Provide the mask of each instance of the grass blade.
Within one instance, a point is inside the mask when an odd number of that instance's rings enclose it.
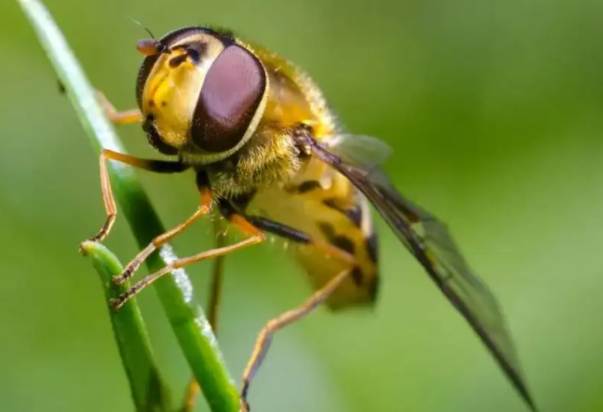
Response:
[[[135,300],[129,302],[119,311],[114,311],[107,305],[114,335],[130,385],[131,392],[137,412],[166,412],[170,411],[168,390],[159,374],[152,352],[144,323]],[[115,256],[102,245],[92,242],[86,242],[83,246],[83,251],[91,257],[93,265],[99,274],[104,291],[106,299],[112,298],[125,291],[129,287],[128,282],[120,286],[116,286],[112,280],[112,277],[120,274],[123,268]]]
[[[239,410],[239,394],[226,367],[214,335],[202,309],[196,302],[190,280],[184,270],[176,270],[172,276],[166,276],[153,284],[185,356],[203,390],[203,394],[213,412],[231,412]],[[126,153],[114,131],[95,98],[95,93],[61,33],[47,10],[39,0],[18,0],[35,30],[68,95],[97,154],[104,148]],[[132,169],[123,165],[112,163],[109,168],[115,196],[121,210],[120,216],[125,216],[140,248],[147,246],[152,239],[165,231]],[[176,258],[170,247],[166,246],[146,260],[151,273],[158,270]],[[99,215],[99,223],[105,217]]]

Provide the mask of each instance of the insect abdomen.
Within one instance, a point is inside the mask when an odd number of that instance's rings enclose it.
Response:
[[[326,303],[332,309],[342,309],[346,307],[370,305],[374,304],[377,297],[379,281],[378,267],[377,236],[373,229],[370,211],[366,199],[356,192],[356,198],[354,203],[345,207],[335,198],[322,199],[320,206],[316,206],[317,210],[315,223],[320,233],[319,238],[354,256],[356,264],[352,269],[349,280],[336,291]],[[341,272],[344,266],[333,259],[323,256],[317,250],[311,250],[311,245],[298,252],[296,258],[305,269],[315,289],[319,288]],[[317,211],[324,208],[322,212]]]
[[[372,305],[377,297],[379,277],[378,266],[377,236],[373,228],[370,209],[366,200],[344,177],[320,162],[316,161],[309,164],[301,174],[283,188],[274,188],[257,192],[250,206],[249,213],[258,213],[271,220],[291,227],[306,234],[312,239],[329,243],[347,252],[355,258],[356,264],[352,269],[351,276],[332,294],[326,304],[332,309],[342,309],[347,307]],[[328,256],[310,244],[292,244],[290,251],[295,259],[307,274],[313,289],[318,290],[347,267],[347,263]]]

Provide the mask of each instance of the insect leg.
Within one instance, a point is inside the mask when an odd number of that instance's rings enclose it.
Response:
[[[177,173],[185,170],[189,167],[179,162],[141,159],[109,150],[105,149],[101,151],[100,160],[100,169],[102,194],[107,216],[103,225],[97,234],[88,239],[91,241],[103,241],[109,233],[116,217],[116,209],[107,167],[107,160],[113,160],[133,166],[158,173]]]
[[[183,232],[196,221],[203,216],[207,215],[210,211],[212,198],[210,189],[206,186],[201,186],[199,190],[201,194],[201,201],[199,206],[193,215],[180,224],[168,231],[154,238],[145,249],[139,252],[125,268],[121,274],[112,279],[117,284],[121,284],[131,277],[144,261],[156,250]]]
[[[248,220],[257,227],[267,232],[275,234],[300,243],[310,244],[322,251],[328,256],[339,259],[348,264],[347,268],[343,270],[313,295],[297,307],[284,313],[268,322],[258,336],[251,356],[243,373],[241,396],[241,400],[245,410],[249,412],[249,406],[247,402],[247,397],[250,383],[264,359],[268,350],[274,334],[281,329],[306,316],[323,303],[349,276],[356,263],[352,255],[330,244],[313,240],[308,235],[293,228],[263,218],[248,216]]]
[[[203,260],[216,257],[227,254],[246,247],[262,242],[265,238],[265,234],[239,214],[233,214],[229,219],[231,223],[244,234],[248,236],[246,239],[232,245],[217,248],[202,252],[196,255],[184,258],[178,259],[156,272],[147,276],[137,283],[133,285],[130,289],[111,301],[113,308],[117,310],[130,299],[137,294],[144,288],[163,276],[170,273],[175,270]]]
[[[194,376],[193,376],[187,386],[186,390],[183,404],[179,411],[182,412],[192,412],[196,402],[198,396],[201,392],[201,388]]]
[[[101,91],[96,91],[97,99],[102,107],[106,116],[114,123],[119,124],[130,124],[140,122],[143,120],[142,115],[139,109],[134,109],[122,111],[117,111],[110,101],[106,97]]]
[[[211,291],[210,300],[208,308],[208,321],[216,337],[218,334],[218,312],[221,302],[224,265],[225,256],[222,255],[215,258],[213,262]],[[183,412],[192,412],[198,395],[201,393],[201,388],[193,375],[187,387],[184,399],[184,403],[180,411]],[[216,247],[220,248],[224,246],[224,237],[220,235],[221,227],[221,221],[217,218],[214,222],[214,233],[216,240]]]
[[[251,356],[243,374],[243,381],[241,393],[241,399],[248,412],[249,408],[247,401],[247,397],[250,383],[264,359],[268,350],[274,334],[283,328],[306,316],[319,306],[344,282],[351,272],[350,268],[344,270],[299,306],[282,314],[268,322],[260,333],[257,339]]]
[[[216,258],[213,263],[211,293],[208,311],[208,319],[214,333],[217,334],[218,318],[218,312],[221,304],[222,296],[223,277],[225,256],[221,255]],[[219,248],[224,247],[223,237],[217,233],[220,222],[216,221],[215,223],[216,227],[216,236],[217,234],[216,247]]]

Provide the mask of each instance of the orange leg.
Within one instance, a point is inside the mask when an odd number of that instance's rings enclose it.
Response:
[[[257,339],[251,356],[243,373],[241,394],[242,410],[249,411],[249,405],[247,399],[250,382],[256,374],[266,355],[274,334],[283,328],[303,318],[323,303],[347,278],[351,272],[350,268],[344,270],[299,306],[282,314],[268,322],[260,333]]]
[[[194,214],[185,221],[174,228],[154,238],[148,246],[138,253],[134,259],[129,263],[121,274],[113,278],[114,282],[117,284],[121,284],[131,277],[144,261],[156,250],[168,242],[181,233],[201,217],[207,215],[211,209],[211,203],[212,199],[210,189],[206,188],[200,188],[201,194],[201,204]]]
[[[344,265],[344,269],[335,277],[299,306],[282,314],[268,322],[258,336],[251,356],[243,373],[241,395],[241,409],[249,412],[249,405],[247,399],[250,382],[254,378],[266,355],[274,334],[283,328],[305,317],[325,301],[348,277],[357,263],[353,255],[329,243],[314,240],[306,234],[295,229],[263,218],[249,216],[248,219],[261,229],[303,244],[311,245],[328,256],[341,261]]]
[[[230,217],[230,222],[244,234],[250,237],[233,245],[221,247],[206,251],[193,256],[179,259],[166,266],[162,269],[152,274],[147,276],[137,283],[133,285],[130,289],[111,301],[113,308],[117,310],[130,299],[153,282],[177,269],[211,258],[218,257],[261,242],[265,239],[264,233],[251,224],[241,215],[235,214]]]
[[[139,168],[159,173],[177,173],[188,169],[188,166],[178,162],[172,161],[151,160],[141,159],[109,150],[105,149],[101,151],[100,160],[100,169],[102,194],[107,216],[105,221],[101,228],[97,233],[88,240],[93,241],[102,241],[108,236],[116,218],[116,209],[114,197],[112,191],[107,165],[107,160],[113,160]]]
[[[180,412],[192,412],[193,410],[198,396],[201,392],[201,388],[193,375],[188,385],[185,393],[184,402],[181,408],[180,407]]]
[[[101,105],[104,111],[106,116],[113,122],[117,124],[129,124],[141,122],[143,121],[142,115],[139,109],[134,109],[123,111],[117,111],[114,107],[102,92],[96,91],[97,99]]]

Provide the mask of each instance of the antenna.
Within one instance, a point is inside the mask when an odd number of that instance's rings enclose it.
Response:
[[[157,40],[156,39],[152,32],[145,26],[140,23],[140,22],[129,16],[125,16],[135,24],[139,26],[148,33],[153,40]]]

